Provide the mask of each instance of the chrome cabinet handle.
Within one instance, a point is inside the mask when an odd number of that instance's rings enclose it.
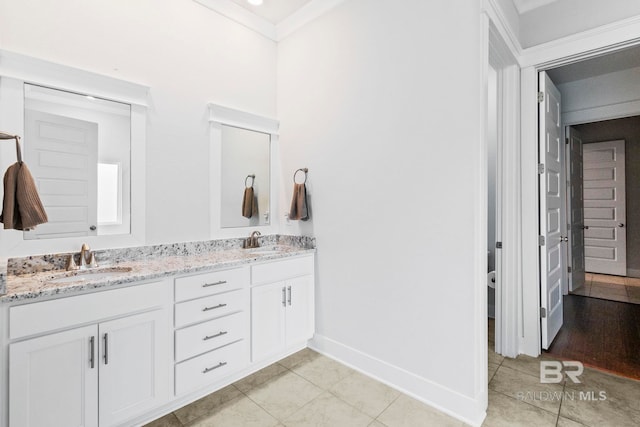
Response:
[[[212,371],[227,365],[227,362],[220,362],[219,364],[210,368],[206,368],[201,372],[204,374],[205,374]]]
[[[92,336],[89,341],[90,345],[90,368],[93,369],[94,369],[95,365],[95,338],[96,337]]]
[[[286,307],[286,288],[284,287],[282,287],[282,303],[283,307]]]
[[[108,335],[106,332],[103,337],[104,347],[104,357],[103,355],[104,360],[104,364],[107,365],[108,363]]]
[[[211,283],[206,283],[202,285],[203,288],[220,285],[227,283],[227,281],[223,281],[225,280]]]
[[[216,306],[208,307],[203,308],[202,311],[204,312],[220,308],[227,306],[227,304],[223,303],[217,305]]]
[[[292,287],[290,286],[288,286],[288,305],[291,306],[292,302]]]
[[[203,339],[204,341],[219,337],[227,334],[228,332],[226,331],[222,331],[218,333],[210,336],[205,336]]]

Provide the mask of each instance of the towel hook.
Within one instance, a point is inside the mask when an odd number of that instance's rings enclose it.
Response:
[[[306,184],[308,175],[308,168],[299,168],[301,169],[297,169],[294,173],[293,178],[294,183],[298,183],[296,181],[296,177],[298,173],[298,172],[302,172],[305,174],[304,178],[304,182],[301,184]]]
[[[245,188],[253,187],[255,180],[255,174],[249,174],[245,179]],[[247,186],[247,181],[250,177],[252,180],[251,185],[249,186]]]
[[[15,139],[16,147],[16,151],[17,159],[20,164],[22,164],[22,156],[21,149],[19,141],[20,141],[20,136],[16,135],[12,135],[2,132],[0,132],[0,140],[6,140]]]

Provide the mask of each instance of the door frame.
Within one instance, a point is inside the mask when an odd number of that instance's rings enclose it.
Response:
[[[640,44],[640,16],[580,33],[524,50],[520,58],[522,68],[521,75],[521,139],[520,143],[522,179],[521,184],[522,218],[522,312],[518,319],[511,319],[512,322],[522,322],[522,335],[519,352],[535,357],[541,354],[540,299],[540,263],[538,255],[538,175],[537,171],[538,159],[538,121],[537,112],[538,72],[547,70]],[[570,124],[575,123],[563,123],[563,127]]]

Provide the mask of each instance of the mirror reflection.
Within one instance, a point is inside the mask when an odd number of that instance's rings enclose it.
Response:
[[[23,142],[24,158],[34,177],[44,206],[50,221],[32,231],[24,232],[24,239],[38,239],[130,233],[130,173],[131,105],[30,84],[24,84],[24,138]]]
[[[270,221],[270,146],[271,138],[269,134],[249,130],[230,126],[222,125],[221,130],[222,138],[221,147],[222,174],[221,181],[221,224],[222,228],[268,225]]]

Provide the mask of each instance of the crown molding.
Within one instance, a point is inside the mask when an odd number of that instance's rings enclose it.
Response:
[[[313,0],[276,25],[235,3],[229,0],[192,0],[252,30],[273,41],[278,42],[282,40],[303,26],[324,14],[346,0]]]

